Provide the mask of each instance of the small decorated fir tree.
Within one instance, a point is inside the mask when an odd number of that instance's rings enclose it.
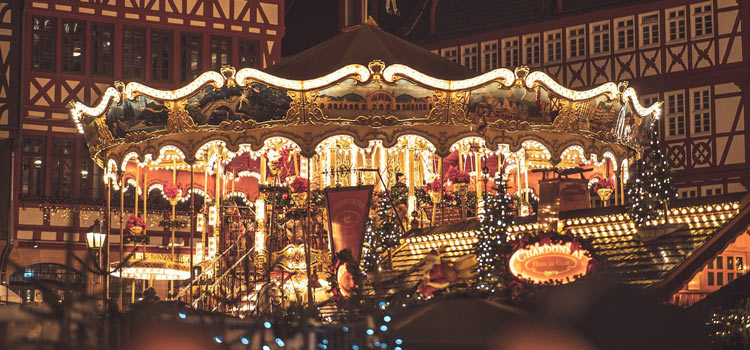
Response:
[[[374,209],[377,215],[369,219],[367,223],[367,227],[364,238],[363,266],[364,270],[368,272],[377,270],[382,264],[381,255],[388,250],[398,246],[403,235],[398,218],[393,207],[385,193],[378,193],[375,197]]]
[[[631,202],[628,211],[632,220],[641,228],[648,222],[661,219],[661,215],[666,212],[670,200],[676,198],[677,193],[671,179],[672,174],[665,157],[661,150],[658,128],[653,126],[652,136],[649,145],[645,150],[638,168],[641,171],[633,176],[627,186],[627,195]]]
[[[476,288],[484,292],[494,293],[500,280],[500,276],[505,268],[503,260],[499,253],[502,245],[508,240],[507,231],[513,220],[512,208],[513,198],[507,194],[506,184],[499,172],[494,181],[495,194],[488,194],[484,206],[484,212],[480,219],[480,224],[478,236],[478,242],[475,249],[478,265],[478,273],[476,277]]]

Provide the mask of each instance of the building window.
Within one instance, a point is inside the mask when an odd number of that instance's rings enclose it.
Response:
[[[114,30],[112,24],[93,23],[91,29],[91,74],[98,75],[112,76],[113,70],[113,42]]]
[[[151,33],[151,81],[172,82],[172,69],[171,69],[173,46],[173,35],[171,31],[153,30],[152,28]]]
[[[483,72],[489,71],[497,68],[498,50],[496,40],[491,42],[486,42],[482,43],[482,66]]]
[[[23,138],[22,155],[21,194],[29,196],[43,196],[45,183],[45,166],[44,161],[46,157],[46,145],[44,137],[34,136],[28,136]]]
[[[617,49],[619,51],[626,50],[634,48],[634,21],[632,17],[627,18],[623,18],[615,20],[616,27]]]
[[[568,29],[568,44],[569,42],[568,54],[570,58],[581,58],[585,56],[585,30],[583,26],[579,27]]]
[[[458,58],[457,52],[457,48],[453,47],[455,48],[451,48],[443,49],[441,51],[442,58],[443,57],[455,63],[459,63]]]
[[[680,198],[691,198],[696,197],[696,191],[695,189],[692,189],[688,190],[682,190],[680,194]]]
[[[202,56],[202,38],[200,34],[188,33],[181,33],[181,74],[180,78],[182,82],[186,82],[191,81],[201,74],[202,70],[201,60]]]
[[[503,66],[506,68],[510,68],[515,67],[519,65],[519,43],[518,39],[506,39],[502,41],[503,51]]]
[[[691,114],[693,118],[694,133],[703,133],[710,132],[711,128],[710,99],[708,88],[692,91],[692,109]]]
[[[258,40],[239,39],[238,44],[239,64],[239,68],[261,68],[259,65],[260,60],[259,57],[259,46],[260,44]]]
[[[81,159],[80,194],[80,199],[89,200],[97,200],[102,199],[102,187],[103,182],[100,180],[102,175],[101,172],[101,168],[95,165],[91,159],[87,149],[84,144],[84,147],[80,148],[84,151]]]
[[[691,6],[692,16],[692,22],[694,27],[693,36],[698,37],[705,36],[709,36],[713,34],[713,28],[712,7],[710,3],[704,3],[700,4]]]
[[[562,53],[562,45],[561,32],[559,31],[552,32],[546,33],[546,57],[548,63],[553,62],[557,62],[561,61]]]
[[[56,19],[40,17],[32,17],[32,69],[40,71],[55,71],[56,41]]]
[[[540,38],[538,34],[537,34],[524,37],[524,64],[531,66],[539,65],[540,61]]]
[[[684,93],[675,93],[667,96],[667,117],[669,136],[679,136],[685,134],[684,117]]]
[[[722,194],[722,185],[716,185],[718,186],[713,186],[709,188],[704,188],[706,197],[707,196],[718,195]]]
[[[668,36],[669,42],[676,41],[685,40],[685,11],[684,6],[683,8],[679,8],[667,10]]]
[[[64,20],[62,26],[62,53],[61,57],[62,63],[62,71],[66,73],[84,74],[84,68],[85,23],[81,21]]]
[[[728,253],[715,257],[717,258],[708,263],[706,268],[707,272],[707,282],[708,286],[722,286],[730,283],[741,276],[745,273],[744,260],[745,257],[740,254],[734,253]]]
[[[590,30],[592,38],[592,51],[594,55],[603,54],[609,53],[610,49],[610,41],[609,22],[602,22],[590,25]]]
[[[141,28],[123,27],[123,61],[122,70],[123,78],[132,79],[144,79],[145,65],[145,30]]]
[[[211,36],[210,45],[210,51],[211,69],[217,71],[224,65],[230,65],[232,62],[232,37]]]
[[[646,47],[654,46],[659,44],[659,16],[658,12],[649,14],[641,15],[640,20],[641,46]]]
[[[477,70],[477,65],[478,61],[477,54],[477,45],[471,45],[467,46],[461,46],[462,52],[462,65],[472,70]]]
[[[73,179],[75,150],[76,139],[60,138],[54,138],[52,148],[52,156],[51,193],[51,198],[72,198]]]

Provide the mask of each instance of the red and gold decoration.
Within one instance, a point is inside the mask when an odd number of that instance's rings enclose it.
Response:
[[[361,187],[340,188],[328,189],[325,191],[328,207],[328,218],[332,252],[336,253],[344,249],[348,249],[351,253],[355,260],[359,261],[362,249],[361,248],[365,232],[365,225],[368,219],[371,198],[374,186],[363,186]]]

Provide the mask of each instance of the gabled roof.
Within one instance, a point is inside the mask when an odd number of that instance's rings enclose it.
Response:
[[[644,237],[626,217],[624,207],[616,207],[571,211],[561,213],[561,218],[564,222],[566,232],[589,238],[595,254],[606,267],[608,271],[626,282],[646,286],[663,281],[675,270],[680,268],[711,240],[721,233],[725,227],[742,220],[738,215],[739,201],[745,193],[735,193],[726,195],[676,200],[671,203],[670,214],[671,228],[658,237]],[[702,265],[691,272],[696,272]]]
[[[656,290],[666,297],[672,295],[689,281],[711,260],[721,253],[725,248],[742,234],[747,232],[750,225],[750,193],[746,193],[737,203],[737,214],[723,226],[711,235],[710,239],[706,241],[681,264],[668,273],[662,281],[651,286],[652,289]]]
[[[367,23],[347,28],[335,37],[300,53],[284,59],[280,63],[265,69],[268,73],[288,79],[303,80],[321,77],[350,64],[359,64],[365,66],[375,60],[381,60],[385,62],[386,66],[394,64],[402,64],[437,78],[452,80],[466,79],[478,75],[474,71],[434,54],[423,48],[382,30],[372,20]]]

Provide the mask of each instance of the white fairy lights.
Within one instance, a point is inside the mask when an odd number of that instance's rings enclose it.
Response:
[[[291,80],[277,77],[259,70],[251,68],[244,68],[238,71],[235,75],[236,80],[240,86],[246,86],[250,83],[255,81],[280,88],[299,91],[306,90],[312,90],[321,88],[348,77],[352,77],[361,82],[367,81],[370,77],[370,70],[362,65],[352,64],[341,68],[325,76],[308,80]]]

